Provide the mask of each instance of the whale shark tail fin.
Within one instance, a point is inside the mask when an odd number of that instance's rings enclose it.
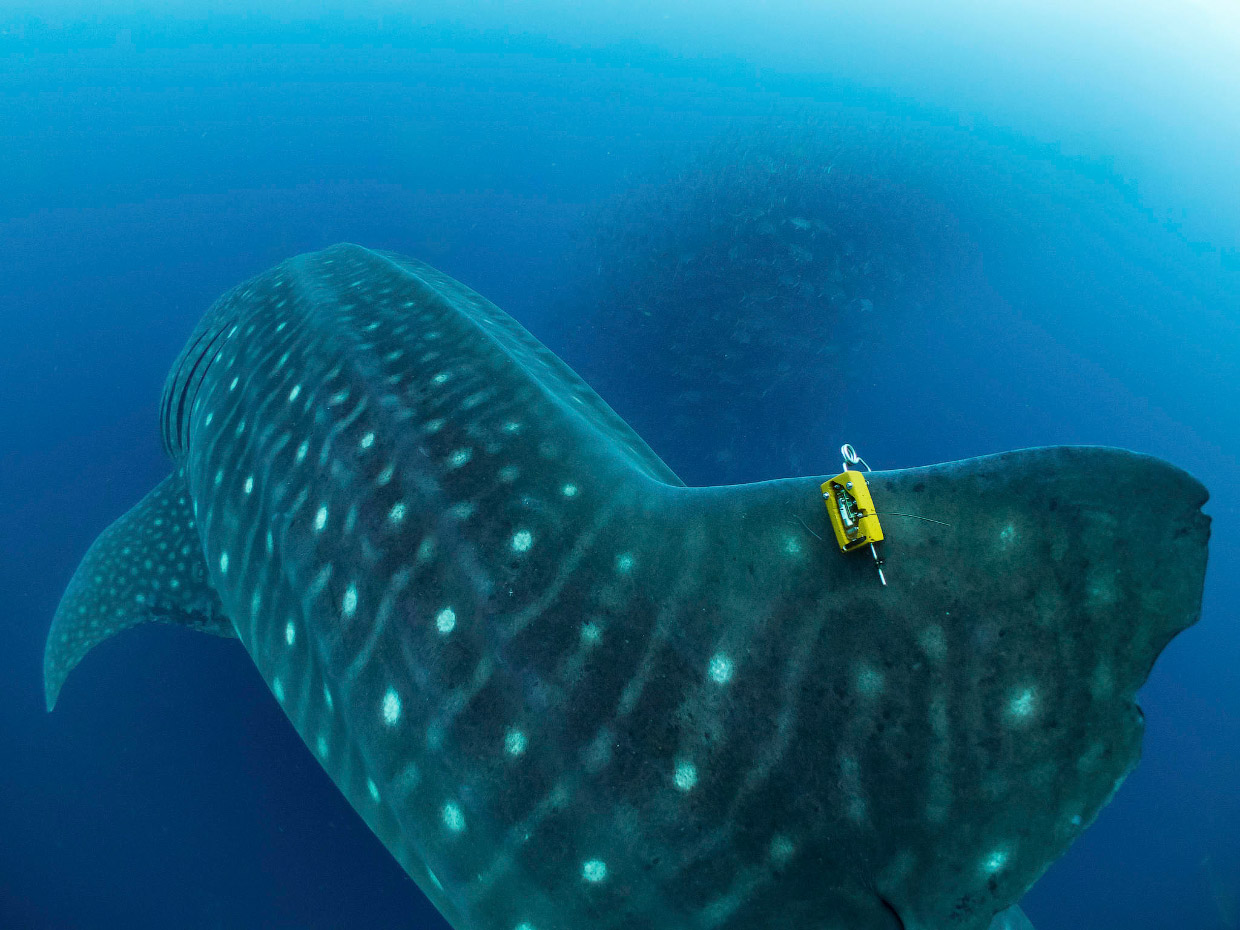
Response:
[[[69,583],[53,619],[44,653],[44,683],[47,708],[50,712],[69,673],[94,646],[125,629],[147,622],[172,623],[224,636],[236,635],[209,580],[195,525],[190,496],[181,471],[166,478],[137,505],[106,529],[91,546]]]

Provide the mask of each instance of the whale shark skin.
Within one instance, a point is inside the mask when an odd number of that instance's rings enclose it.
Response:
[[[569,368],[493,304],[428,265],[348,244],[293,258],[226,293],[206,314],[167,378],[160,422],[173,473],[93,544],[71,581],[52,622],[44,660],[49,710],[71,670],[97,642],[140,622],[169,622],[239,639],[301,737],[364,820],[456,930],[576,930],[587,927],[830,930],[979,930],[1015,901],[1093,820],[1138,760],[1143,720],[1134,698],[1167,641],[1198,619],[1208,537],[1204,487],[1180,470],[1151,457],[1100,447],[1041,448],[866,476],[884,521],[887,586],[880,585],[871,559],[836,549],[815,476],[720,488],[688,488]]]

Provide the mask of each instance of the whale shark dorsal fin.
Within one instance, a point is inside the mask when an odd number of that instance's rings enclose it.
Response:
[[[99,535],[79,565],[57,609],[47,641],[44,658],[44,685],[48,711],[53,708],[67,675],[94,646],[125,629],[147,622],[173,623],[223,636],[235,635],[218,598],[209,583],[190,498],[182,471],[166,478],[138,504]]]

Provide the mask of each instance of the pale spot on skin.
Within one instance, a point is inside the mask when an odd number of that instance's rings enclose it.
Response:
[[[453,452],[449,458],[449,465],[453,468],[458,468],[463,466],[471,460],[473,454],[471,449],[467,448],[461,448]]]
[[[442,817],[444,825],[451,831],[455,833],[462,832],[465,828],[465,819],[461,810],[457,804],[453,802],[447,802],[442,809]]]
[[[280,678],[277,677],[272,680],[272,690],[274,695],[279,702],[283,702],[285,697],[285,693],[283,684]]]
[[[439,612],[436,617],[436,628],[442,634],[446,635],[450,633],[454,630],[456,623],[456,616],[454,610],[450,607],[446,607]]]
[[[599,859],[586,860],[582,867],[582,876],[585,881],[596,884],[605,880],[607,876],[607,867],[605,862]]]
[[[325,505],[320,507],[316,514],[314,522],[314,528],[317,533],[321,533],[326,528],[328,517],[328,509]]]
[[[777,865],[782,865],[792,858],[794,851],[794,845],[789,838],[781,834],[777,834],[771,841],[769,849],[769,856],[772,862]]]
[[[324,736],[320,735],[317,739],[316,747],[319,757],[325,759],[329,753],[329,748],[327,740]]]
[[[561,490],[564,497],[569,498],[575,498],[579,492],[578,486],[569,483],[564,485]]]
[[[229,566],[229,554],[225,551],[221,553],[219,560],[219,566],[221,574],[226,574]]]
[[[614,736],[609,728],[603,727],[587,748],[583,758],[586,771],[592,774],[596,774],[611,763],[613,756]]]
[[[602,632],[600,628],[597,624],[590,622],[582,624],[581,631],[581,639],[584,644],[592,646],[598,644],[601,640],[602,636]]]
[[[716,653],[710,660],[708,667],[708,674],[711,680],[717,684],[724,685],[732,679],[734,669],[732,661],[725,653]]]
[[[860,765],[856,757],[848,754],[843,754],[840,759],[840,767],[842,776],[849,782],[854,783],[858,780],[860,773]]]
[[[616,570],[622,574],[627,574],[631,572],[635,563],[634,557],[628,553],[623,553],[616,559]]]
[[[395,725],[399,720],[402,712],[401,701],[394,689],[389,688],[385,694],[382,703],[382,715],[385,723],[390,726]]]
[[[673,775],[673,780],[677,789],[683,792],[687,792],[693,789],[697,783],[698,775],[694,764],[684,760],[676,762]]]
[[[380,800],[380,796],[378,788],[376,784],[373,780],[369,779],[367,781],[367,789],[372,801],[377,802]]]
[[[309,441],[303,441],[298,447],[296,451],[295,458],[296,463],[301,463],[305,458],[309,449]]]
[[[252,476],[248,476],[245,480],[244,485],[244,493],[248,495],[253,492],[254,484],[254,480]]]
[[[982,862],[982,871],[988,876],[993,875],[1000,871],[1006,866],[1010,859],[1010,852],[1005,848],[1001,847],[993,851],[984,858]]]
[[[1009,716],[1016,722],[1023,722],[1029,720],[1037,711],[1037,699],[1035,690],[1031,687],[1026,687],[1018,690],[1009,701],[1008,708]]]
[[[371,448],[373,446],[375,439],[375,434],[372,432],[367,432],[361,439],[359,443],[360,448],[364,450]]]
[[[286,624],[285,633],[285,640],[287,645],[291,646],[295,643],[296,637],[296,630],[294,622],[290,621]]]
[[[416,555],[416,561],[419,563],[425,563],[434,557],[436,546],[434,538],[429,535],[420,542]]]
[[[1117,600],[1118,596],[1114,575],[1104,575],[1101,571],[1092,573],[1087,590],[1087,605],[1093,609],[1102,609],[1110,607]]]
[[[1003,527],[999,534],[999,543],[1002,548],[1009,548],[1016,540],[1017,535],[1015,527],[1009,523]]]
[[[444,732],[443,725],[437,722],[433,722],[426,728],[425,738],[427,747],[433,752],[437,752],[442,746]]]
[[[885,686],[885,680],[882,672],[867,664],[863,664],[857,668],[854,683],[856,691],[861,695],[867,697],[874,697],[882,693]]]
[[[1096,699],[1104,699],[1112,694],[1114,687],[1114,677],[1110,665],[1104,659],[1095,668],[1090,679],[1090,693]]]
[[[288,401],[291,403],[295,401],[300,394],[301,390],[301,385],[299,384],[293,387],[288,396]]]
[[[528,552],[532,545],[533,537],[529,531],[525,530],[520,530],[512,536],[511,547],[514,552],[521,553]]]
[[[505,735],[505,750],[507,754],[515,758],[520,756],[525,752],[527,745],[527,739],[525,735],[521,730],[514,728],[510,728]]]
[[[943,629],[936,624],[932,624],[919,631],[917,638],[919,645],[928,658],[936,662],[941,662],[946,657],[947,645]]]
[[[352,618],[356,612],[358,601],[358,593],[356,585],[350,584],[344,593],[342,599],[341,607],[342,613],[346,618]]]
[[[389,513],[389,519],[392,523],[397,524],[401,523],[405,519],[407,512],[407,505],[402,502],[397,502],[391,509]]]

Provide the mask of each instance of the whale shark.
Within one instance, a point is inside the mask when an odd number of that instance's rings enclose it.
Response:
[[[1103,447],[1048,447],[865,475],[885,525],[883,585],[870,558],[837,547],[817,475],[729,487],[687,487],[574,372],[503,311],[464,285],[418,261],[344,244],[293,258],[229,291],[208,310],[168,375],[159,411],[172,473],[94,542],[70,581],[47,635],[43,682],[50,711],[70,672],[96,644],[130,626],[161,621],[238,639],[304,742],[358,813],[455,930],[757,930],[967,930],[1028,924],[1008,909],[1093,821],[1139,758],[1143,719],[1135,698],[1163,647],[1199,617],[1209,529],[1205,488],[1183,471],[1152,457]]]

